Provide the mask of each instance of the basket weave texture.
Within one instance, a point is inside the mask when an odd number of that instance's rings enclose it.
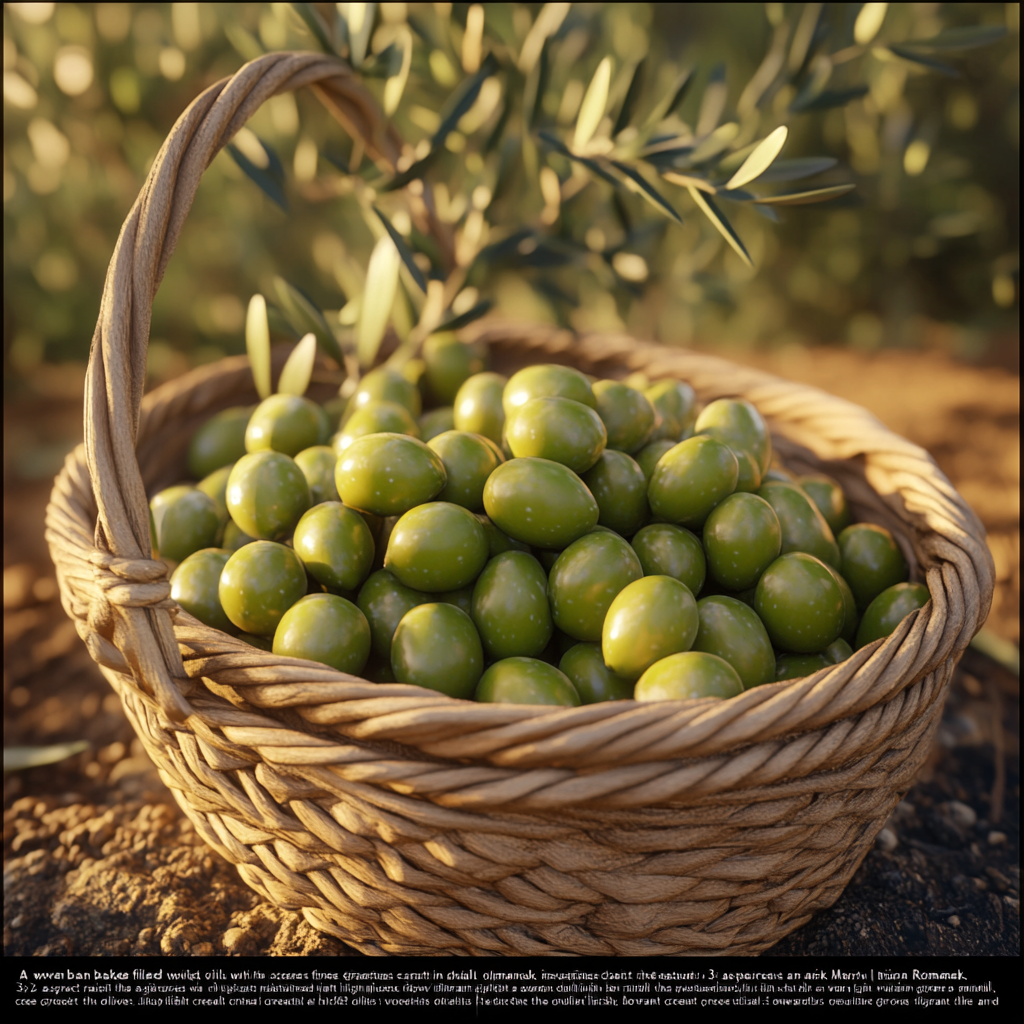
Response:
[[[258,893],[368,954],[525,954],[674,955],[759,953],[836,900],[930,749],[955,663],[989,612],[994,572],[981,524],[926,452],[887,430],[866,411],[824,393],[706,356],[611,336],[579,336],[547,327],[492,324],[477,329],[499,371],[544,361],[563,362],[607,378],[642,370],[652,378],[685,378],[704,402],[731,395],[752,400],[769,423],[776,448],[794,471],[826,471],[841,481],[857,518],[890,528],[932,599],[887,638],[808,678],[756,688],[728,701],[616,702],[559,710],[535,706],[479,705],[401,684],[374,684],[312,663],[270,655],[199,623],[171,601],[165,566],[151,557],[146,493],[181,479],[189,437],[213,412],[257,400],[246,358],[234,358],[199,369],[143,397],[151,303],[205,168],[265,98],[309,84],[376,160],[392,165],[399,146],[342,63],[310,54],[274,54],[253,62],[199,96],[174,126],[122,231],[109,270],[86,383],[85,442],[69,455],[47,509],[47,535],[65,607],[179,804],[202,835]]]

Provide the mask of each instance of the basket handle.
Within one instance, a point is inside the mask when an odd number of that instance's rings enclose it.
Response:
[[[269,97],[309,85],[351,136],[361,139],[371,157],[393,168],[401,148],[397,134],[387,126],[372,95],[358,83],[348,65],[336,58],[318,54],[285,52],[265,55],[246,64],[233,76],[210,86],[191,103],[170,131],[121,230],[108,269],[85,382],[85,448],[98,512],[93,563],[109,606],[92,617],[100,630],[114,637],[138,681],[173,720],[185,720],[192,712],[174,680],[187,680],[173,630],[164,567],[151,559],[148,504],[135,451],[144,386],[153,300],[203,175],[212,160]]]

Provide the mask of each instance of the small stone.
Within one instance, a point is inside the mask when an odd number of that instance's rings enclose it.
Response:
[[[235,953],[244,954],[251,951],[251,949],[254,945],[250,933],[245,929],[234,927],[225,932],[222,941],[225,950]]]
[[[960,927],[961,921],[958,915],[955,914],[950,916],[947,920],[948,924],[953,927]]]
[[[1005,845],[1007,841],[1007,836],[1004,832],[998,831],[990,831],[987,837],[987,841],[990,846],[994,846]]]
[[[963,802],[954,800],[949,802],[946,806],[948,816],[954,824],[961,828],[966,829],[972,828],[977,823],[977,815],[973,808]]]
[[[885,852],[891,852],[898,846],[898,840],[896,834],[889,828],[883,828],[876,837],[874,844]]]

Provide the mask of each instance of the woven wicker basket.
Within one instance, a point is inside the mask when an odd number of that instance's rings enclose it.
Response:
[[[650,376],[686,378],[704,401],[735,395],[752,400],[768,420],[777,449],[796,470],[825,470],[842,481],[857,517],[890,527],[932,598],[891,636],[808,678],[756,688],[734,699],[641,704],[626,700],[573,709],[473,704],[402,684],[373,684],[311,663],[269,655],[195,621],[170,601],[164,565],[151,560],[146,493],[182,478],[187,440],[216,410],[257,400],[245,358],[198,369],[142,398],[151,302],[206,165],[260,104],[273,93],[310,85],[384,162],[397,151],[366,98],[340,63],[319,56],[278,54],[259,59],[199,96],[173,128],[123,229],[109,270],[87,378],[84,443],[68,457],[47,510],[47,534],[65,606],[169,787],[200,833],[260,894],[368,954],[752,954],[764,950],[836,900],[929,751],[956,660],[988,615],[994,575],[981,524],[924,451],[891,433],[864,410],[817,391],[719,360],[618,337],[577,337],[555,329],[493,325],[479,330],[498,369],[556,360],[608,378],[641,369]]]

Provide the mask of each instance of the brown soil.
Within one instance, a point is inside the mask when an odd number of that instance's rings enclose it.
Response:
[[[311,929],[299,915],[269,905],[241,882],[233,868],[202,844],[132,734],[117,699],[95,667],[61,608],[41,530],[50,483],[45,476],[80,435],[80,400],[36,397],[9,402],[5,410],[4,598],[4,747],[87,739],[89,749],[58,764],[7,774],[4,785],[4,955],[356,955],[340,943]],[[1019,951],[1019,818],[1018,679],[993,661],[970,650],[958,670],[933,756],[839,902],[766,955],[1016,955]],[[727,354],[863,404],[893,429],[927,448],[985,523],[999,578],[989,629],[1017,643],[1019,598],[1019,378],[1006,371],[966,367],[938,354],[887,352],[870,355],[825,349]]]

